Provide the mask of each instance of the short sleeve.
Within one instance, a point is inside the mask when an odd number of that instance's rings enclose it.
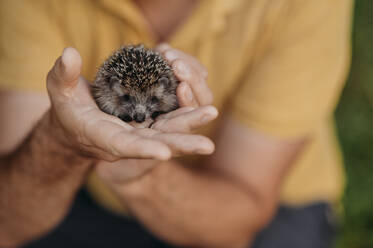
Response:
[[[277,24],[275,33],[262,55],[256,59],[248,72],[243,77],[243,81],[233,98],[232,115],[241,122],[252,127],[280,137],[294,137],[304,135],[311,132],[313,128],[326,121],[333,112],[344,84],[350,63],[350,26],[352,10],[352,1],[348,0],[294,0],[289,2],[286,11]]]
[[[56,23],[51,10],[52,1],[10,0],[0,0],[0,88],[11,89],[45,90],[45,79],[49,70],[53,65],[57,57],[61,54],[64,44],[60,30]]]

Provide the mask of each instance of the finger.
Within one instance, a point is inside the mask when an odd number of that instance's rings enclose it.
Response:
[[[193,93],[189,85],[185,82],[181,82],[178,86],[176,92],[176,93],[180,107],[184,107],[189,106],[194,107],[198,107],[199,105],[195,98]]]
[[[204,105],[212,104],[213,98],[211,91],[207,85],[205,81],[207,77],[207,70],[198,60],[191,56],[179,50],[173,48],[167,44],[160,44],[157,48],[160,53],[165,57],[172,66],[175,71],[176,76],[182,81],[187,82],[191,87],[196,97],[199,104]]]
[[[190,64],[205,78],[207,78],[208,72],[205,66],[198,61],[197,59],[192,56],[177,49],[171,47],[170,45],[166,43],[162,43],[155,48],[158,52],[162,54],[170,64],[175,60],[178,59],[182,59],[188,61],[186,62]]]
[[[198,103],[203,106],[203,105],[207,105],[212,104],[213,100],[213,97],[211,91],[206,83],[204,78],[192,68],[189,64],[182,60],[179,59],[174,61],[172,65],[179,80],[188,83]]]
[[[209,139],[203,136],[199,135],[184,134],[176,133],[159,133],[155,135],[154,134],[153,138],[157,139],[168,146],[172,151],[173,156],[186,155],[207,155],[213,153],[215,147],[213,142]]]
[[[218,113],[215,107],[211,106],[205,106],[183,114],[181,114],[173,118],[167,119],[157,120],[152,126],[153,129],[158,130],[162,132],[169,132],[188,133],[205,125],[213,120],[217,117]]]
[[[186,107],[182,107],[168,113],[160,115],[156,120],[167,119],[173,118],[177,116],[181,115],[194,110],[196,108],[188,106]]]
[[[85,127],[85,136],[88,140],[88,144],[92,144],[94,148],[95,146],[118,158],[150,158],[162,160],[166,160],[170,158],[171,152],[168,146],[159,141],[151,139],[147,137],[137,135],[133,132],[134,128],[130,127],[126,128],[113,122],[106,120],[102,120],[91,123],[87,123]],[[148,129],[152,132],[153,136],[157,131]]]
[[[117,134],[112,143],[112,147],[118,152],[120,157],[127,159],[128,158],[136,158],[151,159],[155,159],[164,161],[170,159],[171,155],[172,155],[169,147],[165,144],[159,141],[149,138],[145,138],[140,136],[134,135],[129,135],[125,132]]]
[[[203,155],[210,154],[214,151],[215,147],[213,142],[209,138],[199,135],[190,134],[174,133],[164,133],[151,129],[134,129],[133,133],[140,136],[149,138],[154,139],[159,141],[163,144],[167,145],[169,149],[171,149],[173,156],[193,154],[198,154]]]
[[[57,89],[61,94],[67,93],[73,88],[77,85],[79,77],[81,72],[82,60],[77,50],[73,48],[69,47],[65,48],[61,56],[56,60],[55,64],[48,74],[47,80],[47,84],[48,90],[52,90]]]
[[[208,74],[206,67],[200,63],[197,59],[192,56],[174,48],[170,47],[167,50],[167,46],[164,46],[163,56],[167,59],[170,64],[174,61],[179,59],[184,60],[194,68],[202,77],[206,79]]]

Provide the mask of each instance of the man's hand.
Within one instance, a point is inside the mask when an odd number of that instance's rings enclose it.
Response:
[[[102,112],[98,108],[90,94],[89,83],[79,75],[82,62],[79,54],[74,48],[67,48],[56,62],[47,79],[47,86],[52,105],[50,116],[53,128],[58,131],[56,137],[63,144],[74,150],[79,151],[81,155],[88,155],[98,159],[109,161],[113,161],[125,158],[150,158],[162,160],[168,160],[172,155],[189,154],[210,154],[214,149],[213,143],[208,139],[202,136],[196,135],[188,135],[177,133],[164,133],[157,129],[141,128],[135,128],[115,117]],[[185,125],[194,125],[195,119],[202,115],[208,115],[211,109],[198,109],[191,118],[193,119],[191,123],[184,122]]]

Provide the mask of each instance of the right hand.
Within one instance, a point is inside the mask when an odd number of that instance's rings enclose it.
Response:
[[[92,157],[98,159],[112,162],[120,159],[135,158],[144,158],[162,160],[166,160],[177,154],[209,154],[213,152],[214,146],[212,142],[207,138],[199,135],[176,133],[168,133],[157,130],[146,128],[139,129],[131,126],[114,116],[106,114],[99,109],[91,96],[89,82],[80,75],[81,71],[82,61],[78,51],[73,48],[66,48],[63,52],[62,56],[58,58],[54,66],[48,74],[47,81],[47,87],[51,103],[51,108],[49,114],[52,135],[63,145],[76,151],[76,155]],[[205,108],[195,110],[202,114],[206,111],[212,111]]]

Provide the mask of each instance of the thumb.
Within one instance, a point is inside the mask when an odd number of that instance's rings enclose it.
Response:
[[[51,93],[56,90],[63,94],[66,93],[77,85],[78,81],[81,71],[82,61],[81,57],[79,53],[76,49],[71,47],[68,47],[63,50],[62,54],[56,61],[53,67],[48,74],[47,81],[47,87],[49,92]]]

